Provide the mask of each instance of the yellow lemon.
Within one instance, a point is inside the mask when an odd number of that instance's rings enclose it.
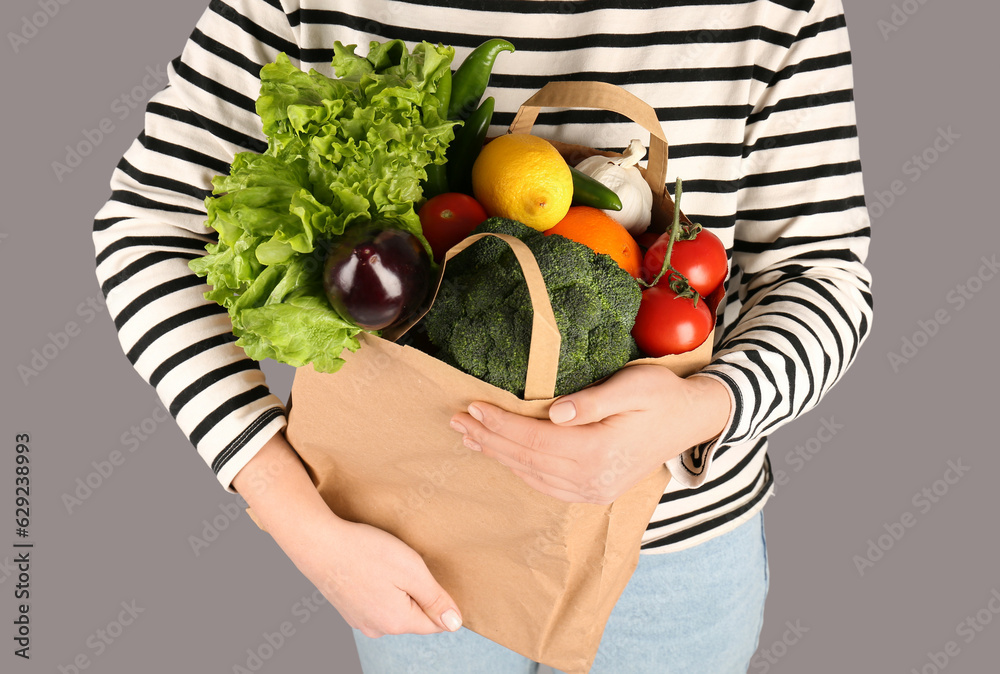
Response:
[[[472,179],[474,196],[490,216],[498,216],[516,220],[539,231],[544,231],[552,227],[566,215],[570,207],[573,194],[572,174],[567,164],[552,144],[542,138],[525,134],[508,134],[495,139],[485,145],[473,166]]]

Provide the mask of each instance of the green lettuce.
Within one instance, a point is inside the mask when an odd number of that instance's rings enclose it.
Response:
[[[357,350],[359,327],[340,316],[330,305],[322,288],[322,269],[326,252],[347,229],[378,219],[415,234],[429,251],[416,212],[428,163],[443,164],[455,122],[447,120],[453,48],[422,42],[410,52],[401,40],[371,43],[367,57],[355,55],[355,46],[335,43],[332,65],[337,79],[297,69],[283,53],[261,69],[261,86],[256,108],[269,144],[265,153],[236,153],[228,175],[213,178],[213,196],[206,198],[207,225],[218,232],[217,241],[206,246],[207,254],[190,262],[190,267],[212,287],[204,296],[228,309],[239,344],[254,360],[269,358],[298,367],[310,363],[320,372],[335,372],[342,364],[343,349]]]

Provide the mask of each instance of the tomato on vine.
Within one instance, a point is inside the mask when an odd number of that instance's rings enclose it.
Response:
[[[702,235],[709,234],[705,239],[712,246],[711,239],[719,240],[695,225],[688,233],[690,241],[681,241],[680,212],[681,182],[678,178],[675,192],[676,198],[673,223],[670,232],[663,234],[647,252],[644,260],[643,285],[647,286],[643,292],[632,335],[638,346],[645,354],[654,357],[684,353],[697,348],[708,338],[714,326],[714,315],[702,295],[719,292],[728,267],[725,250],[719,241],[722,255],[722,276],[718,277],[718,255],[709,253],[704,256],[715,265],[705,276],[698,264],[682,267],[676,262],[678,249],[682,243],[693,243]],[[682,266],[688,256],[682,254]],[[697,288],[706,288],[704,294]],[[695,278],[688,277],[690,272]]]
[[[692,288],[702,296],[707,296],[723,283],[728,272],[728,260],[725,247],[719,238],[711,232],[697,226],[697,231],[692,239],[679,239],[674,242],[670,263],[673,270],[685,276]],[[665,233],[659,237],[646,253],[643,260],[643,278],[647,281],[652,281],[661,270],[671,233]]]
[[[711,332],[714,324],[714,319],[704,299],[681,296],[665,283],[643,290],[639,310],[632,331],[632,335],[641,351],[650,356],[657,357],[690,351],[702,344]]]

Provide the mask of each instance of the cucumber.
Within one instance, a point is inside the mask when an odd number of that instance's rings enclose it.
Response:
[[[570,166],[573,183],[573,203],[608,210],[619,211],[623,208],[620,198],[614,191],[590,176]]]

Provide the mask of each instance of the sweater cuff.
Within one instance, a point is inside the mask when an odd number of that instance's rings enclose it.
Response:
[[[260,450],[268,441],[287,426],[287,420],[283,407],[272,407],[265,410],[250,423],[211,463],[217,478],[224,488],[231,493],[237,494],[231,483],[236,475]]]
[[[737,427],[742,408],[742,397],[732,378],[718,370],[703,370],[689,376],[692,377],[712,377],[723,383],[730,397],[730,416],[720,434],[716,438],[694,446],[666,462],[666,466],[675,480],[683,487],[689,489],[700,487],[707,479],[713,458],[718,448],[726,444]]]

